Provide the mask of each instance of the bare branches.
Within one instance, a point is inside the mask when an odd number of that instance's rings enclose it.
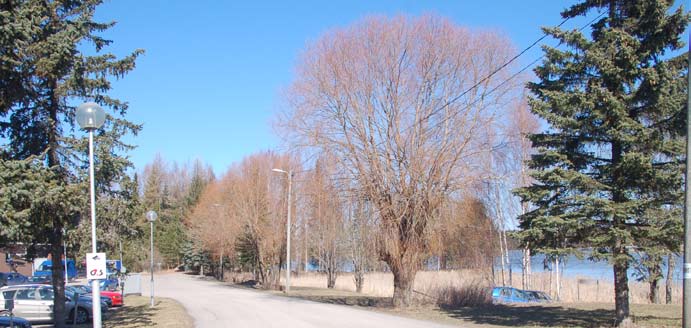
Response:
[[[377,210],[379,221],[378,247],[380,258],[386,262],[394,273],[397,290],[395,299],[396,305],[406,305],[409,301],[412,281],[426,248],[425,232],[429,221],[437,215],[441,206],[452,193],[472,185],[471,177],[477,174],[482,162],[472,155],[486,153],[491,150],[486,137],[494,128],[495,120],[505,105],[512,101],[513,89],[494,70],[511,57],[511,48],[505,38],[490,32],[473,32],[436,17],[428,16],[417,19],[402,17],[388,19],[379,17],[367,19],[346,29],[332,31],[310,46],[297,69],[298,75],[288,95],[292,110],[280,124],[293,143],[333,153],[346,173],[351,174],[359,191]]]

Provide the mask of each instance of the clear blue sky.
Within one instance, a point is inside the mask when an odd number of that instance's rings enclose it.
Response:
[[[217,174],[221,174],[233,163],[254,152],[281,146],[281,141],[273,132],[270,122],[281,104],[280,91],[291,82],[295,60],[306,44],[331,28],[346,26],[368,15],[416,15],[431,13],[447,17],[458,24],[474,28],[488,28],[503,31],[512,39],[517,49],[525,48],[541,36],[540,26],[552,26],[562,22],[558,12],[576,1],[529,0],[483,1],[474,0],[424,1],[249,1],[108,0],[97,9],[96,19],[100,21],[116,21],[117,25],[103,35],[115,41],[107,50],[122,56],[137,48],[145,48],[146,54],[137,61],[137,69],[115,84],[111,94],[130,103],[128,119],[145,125],[139,137],[126,139],[139,147],[129,154],[138,172],[159,153],[167,160],[181,163],[199,158],[212,166]],[[542,54],[537,47],[520,58],[522,67]],[[565,28],[579,28],[585,21],[569,21]]]

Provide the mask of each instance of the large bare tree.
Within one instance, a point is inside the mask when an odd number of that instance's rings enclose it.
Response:
[[[394,306],[407,306],[411,301],[414,278],[426,253],[426,233],[428,221],[436,215],[447,197],[470,182],[477,174],[475,155],[489,150],[484,136],[492,126],[498,112],[513,99],[512,83],[502,83],[506,78],[505,71],[491,74],[510,58],[512,51],[509,41],[495,32],[477,31],[457,26],[447,20],[432,15],[419,18],[399,17],[394,18],[376,17],[368,18],[346,28],[333,30],[308,46],[297,67],[297,76],[289,91],[290,110],[280,120],[281,129],[294,144],[311,146],[335,153],[342,167],[341,177],[356,180],[360,193],[378,212],[377,244],[379,258],[387,263],[394,276]]]

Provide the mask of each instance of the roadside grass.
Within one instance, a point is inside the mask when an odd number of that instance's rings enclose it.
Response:
[[[397,310],[391,309],[385,312],[413,318],[469,327],[613,327],[615,314],[613,303],[555,303],[547,305],[495,305],[479,307],[467,307],[448,309],[435,307],[419,308],[408,310]],[[681,327],[681,305],[651,305],[631,304],[631,310],[633,317],[633,327]]]
[[[193,320],[187,313],[183,306],[176,301],[166,298],[154,298],[154,308],[149,307],[150,297],[129,295],[125,299],[125,305],[112,313],[104,323],[104,327],[117,327],[124,328],[147,327],[156,327],[189,328],[194,327]]]
[[[111,309],[108,313],[107,317],[103,320],[103,327],[108,328],[114,327],[123,328],[162,327],[181,328],[190,328],[194,327],[193,320],[187,313],[182,305],[172,299],[164,298],[155,298],[155,305],[152,309],[149,305],[150,297],[129,295],[125,297],[125,306]],[[93,325],[90,323],[74,326],[68,323],[67,327],[87,328]]]
[[[294,287],[289,294],[278,291],[270,291],[271,294],[302,299],[324,303],[346,305],[410,318],[466,327],[609,327],[613,327],[614,309],[614,304],[608,303],[554,303],[543,305],[488,305],[472,307],[457,307],[451,308],[441,307],[428,303],[422,303],[418,306],[402,309],[393,308],[391,298],[387,297],[369,296],[349,291],[307,287]],[[634,325],[628,327],[681,327],[681,305],[639,304],[631,304]]]
[[[488,281],[481,279],[477,273],[466,271],[443,271],[441,272],[421,272],[417,275],[414,288],[419,306],[403,309],[393,309],[391,296],[393,283],[390,273],[371,273],[367,275],[362,293],[355,293],[352,275],[345,274],[338,277],[335,289],[327,289],[325,275],[317,273],[301,273],[292,280],[291,292],[287,295],[279,291],[269,291],[273,294],[325,303],[347,305],[412,318],[468,327],[613,327],[614,305],[607,295],[603,295],[608,286],[601,282],[597,293],[584,293],[585,284],[581,284],[579,292],[574,288],[574,293],[567,293],[566,301],[548,304],[510,305],[490,305],[475,293],[485,286],[490,285]],[[633,324],[626,327],[681,327],[681,304],[636,304],[647,302],[647,296],[636,292],[644,286],[636,286],[631,295],[632,299],[631,309]],[[565,281],[565,290],[571,289],[570,281]],[[675,292],[675,301],[679,298]]]

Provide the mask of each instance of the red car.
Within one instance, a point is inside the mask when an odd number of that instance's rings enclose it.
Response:
[[[104,296],[111,298],[113,306],[122,306],[123,304],[123,300],[122,295],[120,292],[108,291],[101,291],[99,295]]]
[[[110,298],[112,302],[112,306],[122,306],[123,304],[123,300],[122,296],[120,292],[108,291],[103,291],[103,290],[99,292],[101,296],[109,297]],[[91,286],[83,284],[71,284],[69,285],[73,287],[81,290],[85,292],[83,293],[91,294],[92,291]]]

